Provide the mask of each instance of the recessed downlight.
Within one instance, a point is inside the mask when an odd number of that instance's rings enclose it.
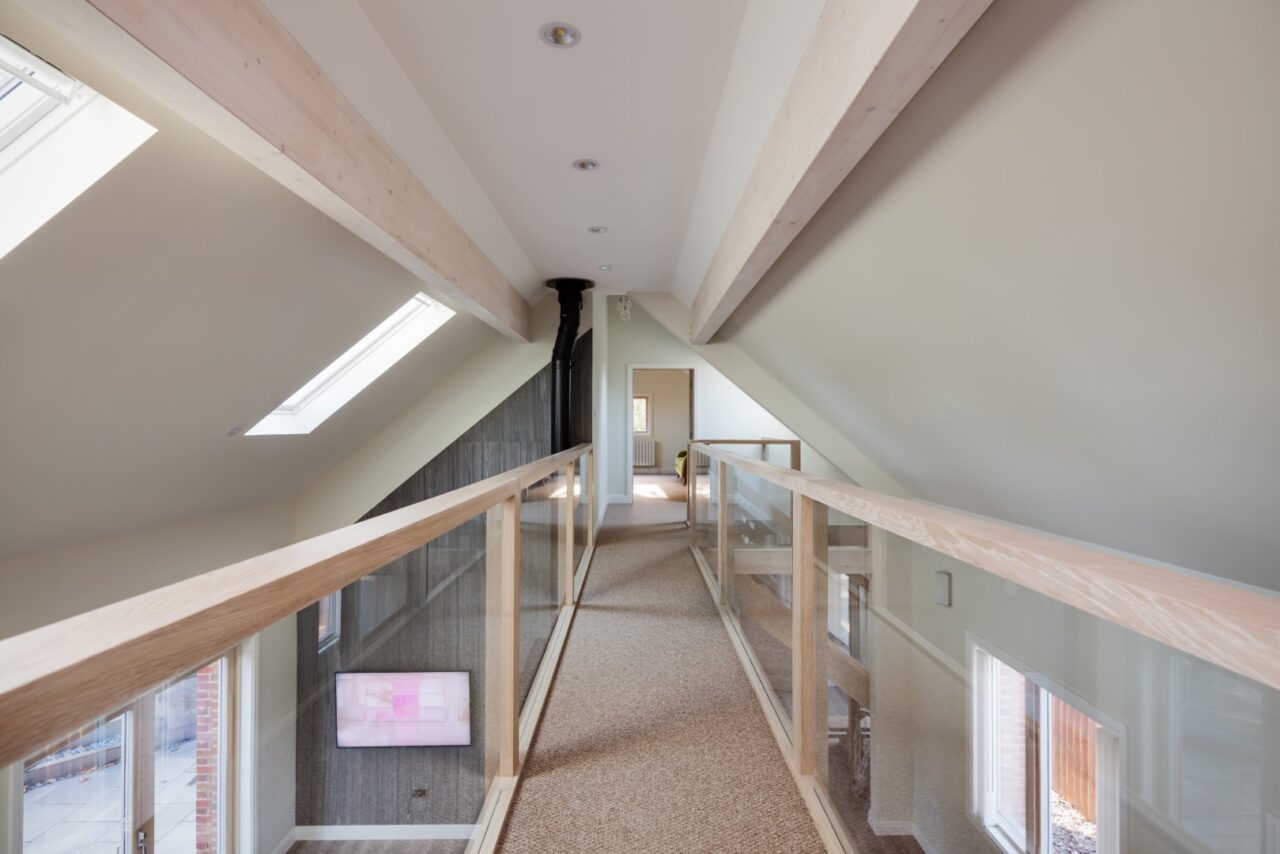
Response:
[[[541,27],[540,36],[544,42],[554,47],[561,48],[567,48],[576,45],[581,39],[581,33],[577,28],[570,24],[562,22],[551,22]]]
[[[597,234],[603,234],[607,232],[608,228],[602,225],[594,225],[587,229],[590,233]]]
[[[613,266],[609,264],[600,265],[598,269],[602,271],[609,271],[613,269]]]
[[[589,172],[597,170],[600,165],[598,161],[588,158],[581,158],[573,161],[571,165],[575,169],[579,171]]]

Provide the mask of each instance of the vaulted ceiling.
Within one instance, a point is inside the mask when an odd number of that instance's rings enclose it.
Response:
[[[19,10],[0,4],[0,31],[14,35],[158,129],[148,141],[0,262],[0,557],[238,507],[293,492],[332,464],[495,333],[473,318],[460,315],[309,436],[228,437],[233,427],[250,427],[418,291],[420,283],[406,271]]]
[[[31,13],[45,10],[21,0],[0,0],[0,29],[158,128],[151,139],[15,250],[0,259],[0,436],[0,557],[240,507],[290,494],[333,464],[497,333],[463,312],[312,434],[262,438],[227,435],[252,425],[421,288],[420,280],[159,102],[149,86]],[[742,0],[652,4],[447,2],[426,4],[380,0],[326,4],[271,0],[265,4],[520,294],[532,302],[546,293],[542,280],[559,274],[595,277],[606,291],[669,289],[686,244],[686,232],[718,121],[761,143],[821,5],[807,0],[802,11]],[[545,22],[570,19],[584,36],[573,50],[553,49],[538,38]],[[754,159],[738,148],[737,162],[712,190],[727,199]],[[761,34],[785,20],[789,37],[772,45]],[[601,162],[592,174],[570,168],[582,156]],[[714,227],[701,238],[711,246],[719,238]]]
[[[1153,0],[1082,0],[1069,4],[995,3],[719,332],[917,497],[1277,588],[1280,404],[1269,370],[1280,360],[1275,292],[1277,171],[1275,4],[1206,10]],[[35,0],[0,0],[0,31],[10,31],[159,128],[157,135],[0,264],[0,556],[285,495],[340,457],[497,332],[461,315],[312,435],[251,442],[224,434],[256,420],[422,286],[419,280],[19,9]],[[264,0],[264,4],[522,297],[537,300],[551,275],[594,277],[605,292],[669,291],[692,303],[770,135],[823,8],[821,0],[656,0],[652,3],[351,0],[318,6],[306,0]],[[555,19],[575,23],[583,41],[567,51],[539,41],[540,26]],[[589,174],[570,168],[577,157],[600,161]]]

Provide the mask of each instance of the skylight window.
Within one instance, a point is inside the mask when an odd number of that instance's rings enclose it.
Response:
[[[0,200],[0,258],[26,239],[149,138],[156,130],[119,106],[0,35]]]
[[[311,432],[433,333],[454,315],[453,311],[419,293],[291,396],[245,434],[252,435],[306,434]]]

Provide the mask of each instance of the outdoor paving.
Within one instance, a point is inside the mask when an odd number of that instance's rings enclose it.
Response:
[[[23,804],[23,854],[122,854],[126,849],[124,814],[124,775],[121,763],[81,775],[60,780],[25,793]],[[161,749],[156,752],[156,837],[153,850],[158,854],[184,854],[195,851],[195,744],[194,740],[184,742],[171,750]]]

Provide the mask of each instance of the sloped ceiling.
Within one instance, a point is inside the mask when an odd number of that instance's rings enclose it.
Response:
[[[470,316],[458,316],[314,433],[305,436],[227,437],[231,427],[250,426],[419,290],[411,275],[225,149],[199,133],[7,3],[0,6],[0,27],[158,128],[149,141],[0,262],[0,557],[247,505],[298,491],[494,334]]]
[[[465,158],[540,273],[598,278],[606,287],[616,280],[632,290],[670,289],[709,135],[739,30],[745,0],[648,0],[642,3],[602,3],[591,0],[526,0],[517,4],[499,0],[362,0],[361,4],[391,52]],[[569,21],[582,31],[581,43],[569,49],[550,48],[537,35],[545,23],[559,20]],[[596,159],[602,167],[590,175],[574,171],[569,164],[583,157]],[[609,233],[594,235],[587,228],[604,224]]]
[[[1274,233],[1280,218],[1280,103],[1276,99],[1280,7],[1275,4],[1168,5],[1158,0],[1089,0],[1073,4],[996,3],[731,319],[722,333],[838,428],[916,497],[1280,590],[1280,382],[1280,244]]]
[[[783,90],[793,70],[770,61],[781,46],[757,38],[743,62],[734,57],[747,0],[653,0],[643,3],[601,3],[590,0],[506,2],[502,0],[373,0],[317,6],[307,0],[264,0],[265,4],[492,257],[499,258],[502,242],[485,239],[491,222],[466,214],[467,197],[453,186],[462,172],[499,215],[539,277],[578,276],[596,279],[602,291],[670,290],[731,62],[747,65],[752,80],[779,78]],[[538,37],[542,25],[565,20],[580,28],[583,40],[570,50],[547,46]],[[602,167],[589,175],[570,168],[576,158],[595,158]],[[814,20],[792,25],[801,49]],[[758,0],[779,15],[786,15],[786,4]],[[610,230],[597,236],[586,229],[601,224]],[[732,172],[727,180],[745,183],[747,176]],[[759,142],[738,140],[746,150],[763,143]],[[717,242],[722,227],[705,239]],[[754,162],[754,148],[742,155]],[[751,69],[752,58],[766,70]],[[424,146],[437,156],[423,158]]]

